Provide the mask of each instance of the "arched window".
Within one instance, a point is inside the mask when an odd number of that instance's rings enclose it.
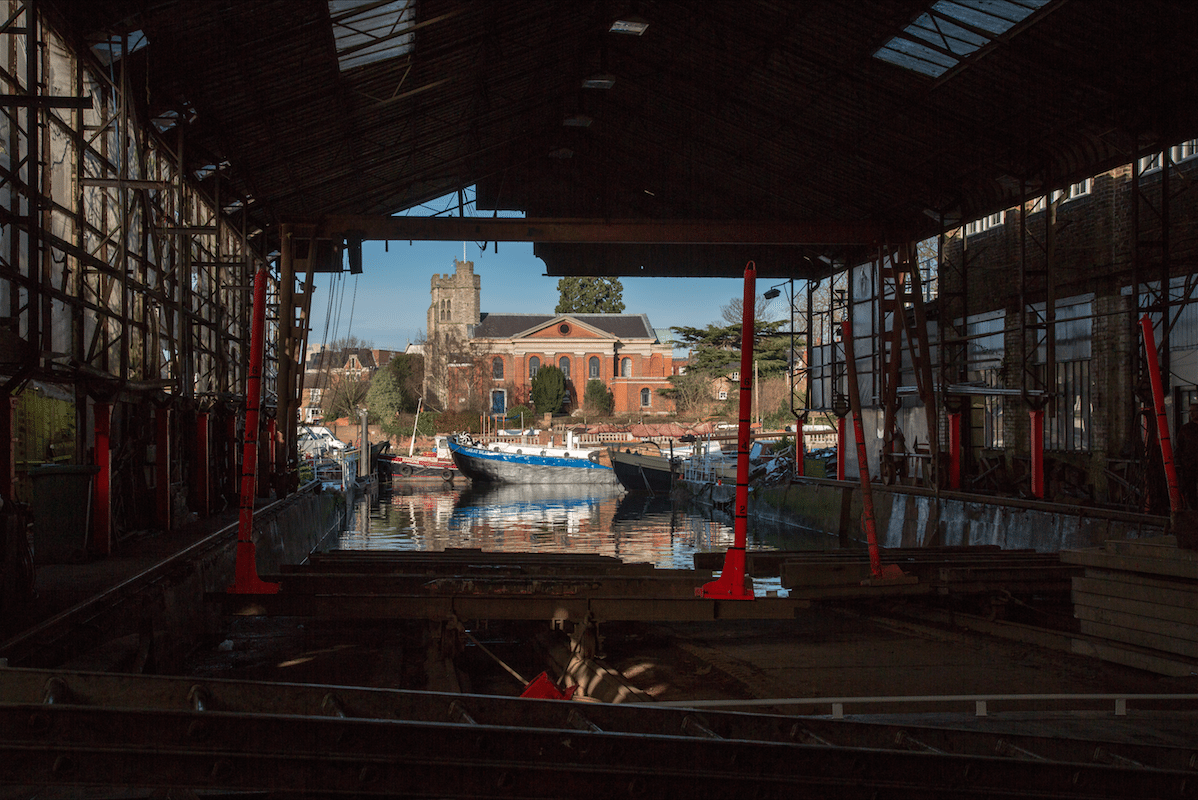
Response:
[[[560,357],[558,365],[564,377],[568,380],[570,379],[570,359],[566,356]]]
[[[600,378],[600,361],[597,356],[590,357],[588,362],[589,368],[589,378],[596,379]]]
[[[630,358],[624,358],[621,360],[620,371],[621,377],[632,377],[632,366]]]
[[[492,368],[493,378],[499,380],[504,378],[504,368],[503,359],[500,357],[494,357],[492,364]]]
[[[447,299],[445,302],[445,311],[447,320],[451,319],[451,300]]]
[[[528,369],[530,378],[535,377],[540,367],[541,363],[539,357],[532,356],[529,361],[529,365]]]
[[[641,388],[641,407],[649,407],[651,402],[651,390],[648,388]]]

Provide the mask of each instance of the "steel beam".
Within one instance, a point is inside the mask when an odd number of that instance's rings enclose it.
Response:
[[[366,240],[413,240],[639,244],[743,244],[766,245],[874,245],[893,239],[897,226],[874,223],[805,222],[745,220],[675,220],[532,218],[470,218],[355,215],[333,215],[322,218],[316,228],[315,238],[344,238],[348,233]]]
[[[234,713],[220,710],[96,708],[64,704],[0,704],[0,774],[4,783],[27,786],[187,788],[195,790],[265,790],[273,793],[481,797],[787,797],[799,795],[889,798],[958,798],[965,796],[1057,798],[1192,796],[1192,772],[1180,770],[1141,769],[1082,763],[724,738],[676,733],[668,735],[519,725],[519,717],[499,725],[456,723],[419,721]],[[559,701],[523,700],[530,705],[573,705]]]
[[[900,730],[943,753],[983,756],[1016,752],[1011,747],[1057,762],[1092,763],[1100,746],[1106,757],[1115,756],[1150,769],[1189,770],[1193,750],[1187,746],[1168,744],[1163,736],[1126,741],[1124,721],[1133,730],[1151,730],[1154,709],[1172,709],[1186,715],[1198,702],[1198,694],[1115,695],[938,696],[875,698],[784,698],[747,701],[744,708],[771,704],[820,711],[836,701],[856,714],[901,706],[938,713],[924,722],[909,719],[903,724],[821,717],[727,711],[700,700],[702,725],[725,740],[820,744],[824,746],[894,749]],[[523,698],[360,687],[147,675],[136,675],[14,668],[0,671],[0,696],[7,703],[31,706],[51,702],[73,706],[171,711],[190,709],[241,714],[352,718],[434,723],[459,721],[486,726],[516,725],[542,729],[579,730],[570,721],[577,713],[578,703],[529,702]],[[586,705],[587,730],[658,736],[676,736],[696,714],[693,707],[677,707],[672,704],[603,704]],[[1070,711],[1079,724],[1056,727],[1053,733],[1021,733],[1010,730],[997,731],[931,724],[945,715],[970,714],[979,698],[991,708],[1051,713],[1058,722]],[[1111,713],[1112,699],[1133,713],[1120,717]]]

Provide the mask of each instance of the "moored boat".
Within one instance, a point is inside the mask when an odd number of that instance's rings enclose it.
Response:
[[[431,453],[402,455],[396,454],[384,454],[378,458],[378,473],[381,480],[392,480],[397,477],[405,479],[416,477],[438,477],[445,481],[452,481],[463,477],[452,458],[444,436],[436,436],[436,450]]]
[[[545,446],[540,444],[500,443],[481,444],[473,442],[467,435],[449,437],[448,444],[454,462],[463,475],[473,480],[496,483],[541,484],[563,483],[616,486],[619,482],[612,467],[600,463],[601,448],[595,449]]]
[[[618,479],[627,491],[634,492],[667,493],[672,489],[677,476],[681,474],[679,458],[672,459],[660,451],[648,452],[643,449],[634,450],[630,447],[621,448],[614,445],[608,449],[609,459]]]

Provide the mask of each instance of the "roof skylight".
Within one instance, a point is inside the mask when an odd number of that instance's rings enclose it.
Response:
[[[410,52],[414,46],[416,15],[416,0],[329,0],[328,5],[340,67],[344,71],[360,66],[401,56]]]
[[[92,50],[106,67],[121,59],[126,53],[133,53],[145,47],[148,41],[143,31],[136,30],[123,37],[116,35],[92,44]]]
[[[877,58],[932,77],[939,77],[1048,4],[1052,0],[939,0],[899,34],[873,54]]]

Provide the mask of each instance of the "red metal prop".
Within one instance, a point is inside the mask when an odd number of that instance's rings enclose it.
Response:
[[[867,538],[871,573],[874,579],[892,579],[900,577],[903,573],[896,564],[882,568],[876,530],[876,522],[862,420],[859,389],[856,366],[856,360],[850,320],[845,319],[842,323],[842,335],[844,346],[849,398],[857,447],[857,456],[863,503],[862,525],[865,530]],[[843,464],[844,458],[838,452],[838,460]]]
[[[111,555],[113,542],[112,513],[111,509],[112,489],[111,416],[112,408],[111,404],[98,402],[93,406],[94,424],[94,463],[99,469],[96,474],[94,483],[92,552],[97,555],[106,556]]]
[[[239,529],[234,582],[227,592],[234,594],[272,594],[278,592],[280,585],[263,581],[257,575],[255,546],[252,539],[260,413],[265,309],[266,269],[259,269],[255,276],[253,314],[249,362],[246,390],[246,407],[240,502]]]
[[[751,260],[746,267],[744,276],[738,441],[737,478],[734,519],[734,544],[726,553],[724,565],[719,578],[695,590],[699,597],[748,600],[754,600],[752,589],[746,587],[745,564],[745,550],[747,538],[747,510],[752,390],[753,347],[754,343],[755,265]]]
[[[949,415],[949,442],[950,462],[949,489],[957,490],[961,488],[961,428],[962,414],[958,412]]]
[[[805,473],[804,419],[797,418],[795,425],[796,434],[795,451],[795,473],[796,477],[803,477]]]
[[[1044,443],[1044,408],[1033,408],[1029,410],[1030,440],[1030,466],[1031,492],[1034,497],[1042,500],[1045,496],[1045,466]]]
[[[1175,466],[1166,411],[1164,406],[1163,387],[1152,320],[1148,315],[1144,315],[1140,320],[1144,341],[1147,370],[1153,395],[1159,444],[1167,481],[1171,512],[1182,510],[1183,503]]]
[[[569,686],[565,692],[560,691],[549,677],[546,672],[542,672],[527,685],[519,697],[538,699],[570,700],[577,689],[577,685]]]

